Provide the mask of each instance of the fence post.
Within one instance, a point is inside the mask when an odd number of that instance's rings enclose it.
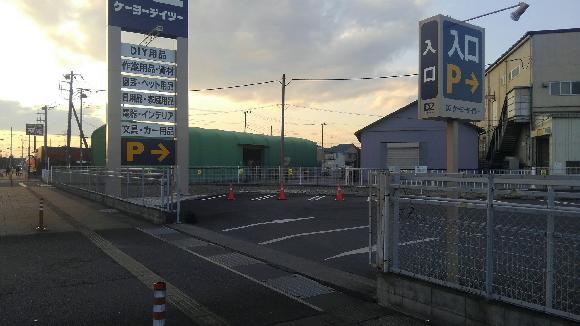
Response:
[[[141,194],[143,206],[145,206],[145,196],[144,192],[145,188],[145,168],[142,168],[141,173]]]
[[[368,231],[368,253],[369,265],[372,265],[372,188],[369,184],[368,205],[368,222],[369,226]]]
[[[554,223],[555,225],[553,210],[555,206],[555,193],[553,187],[549,185],[548,190],[548,206],[549,210],[547,218],[546,236],[546,282],[545,286],[546,290],[545,296],[546,308],[551,309],[553,305],[553,294],[554,272]]]
[[[400,219],[400,211],[399,206],[400,192],[399,188],[390,187],[392,202],[393,209],[392,232],[392,268],[398,270],[399,268],[399,251]],[[394,183],[398,185],[400,182],[400,174],[396,174],[394,177]]]
[[[486,294],[487,298],[491,298],[493,293],[493,263],[494,259],[493,252],[493,246],[495,223],[494,207],[493,203],[495,190],[494,178],[493,174],[488,174],[487,177],[488,188],[487,189],[487,207],[486,230],[486,244],[485,277],[485,286]]]

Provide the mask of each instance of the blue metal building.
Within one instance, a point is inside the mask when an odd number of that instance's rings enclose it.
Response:
[[[357,131],[355,135],[361,143],[361,168],[385,169],[389,167],[397,167],[401,169],[412,169],[416,166],[425,166],[429,169],[446,169],[446,121],[428,120],[418,119],[418,111],[417,100]],[[478,169],[478,128],[470,123],[460,123],[459,132],[459,169]]]

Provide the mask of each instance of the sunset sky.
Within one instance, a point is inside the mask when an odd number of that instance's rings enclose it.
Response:
[[[198,0],[189,2],[189,89],[217,87],[280,79],[284,72],[288,78],[366,77],[413,73],[418,70],[418,21],[440,13],[459,19],[465,19],[510,5],[517,1],[407,0]],[[73,70],[83,76],[74,86],[97,90],[106,89],[105,39],[106,35],[105,0],[0,0],[0,26],[3,35],[0,56],[4,68],[0,84],[0,148],[2,156],[9,154],[10,126],[14,128],[13,148],[14,156],[19,157],[22,140],[26,151],[27,138],[23,138],[25,123],[35,123],[37,110],[44,105],[55,106],[49,113],[49,139],[53,146],[65,144],[67,93],[58,89],[65,86],[63,75]],[[341,143],[357,143],[354,132],[417,98],[417,79],[413,77],[388,80],[333,82],[293,82],[287,87],[286,134],[320,142],[320,124],[325,121],[325,147]],[[249,132],[269,134],[271,124],[275,135],[280,133],[280,83],[230,90],[189,93],[190,126],[237,131],[243,131],[243,111],[258,107],[248,114]],[[579,27],[580,0],[529,0],[530,7],[518,23],[509,20],[509,11],[471,22],[486,29],[486,62],[492,62],[527,31],[534,30]],[[106,92],[88,94],[84,109],[86,134],[90,134],[105,121]],[[162,40],[153,42],[151,46],[163,46]],[[79,141],[76,135],[72,145],[78,146]],[[76,126],[72,134],[79,135]],[[319,111],[323,109],[340,112]]]

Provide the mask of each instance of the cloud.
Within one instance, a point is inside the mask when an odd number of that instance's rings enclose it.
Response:
[[[282,0],[273,2],[268,0],[238,1],[229,0],[198,0],[189,2],[190,70],[190,88],[200,88],[229,85],[280,78],[282,73],[287,73],[289,77],[346,77],[373,76],[391,73],[407,73],[396,68],[397,60],[410,48],[415,48],[417,20],[423,15],[424,1],[395,0],[391,1],[373,0]],[[76,53],[86,55],[98,61],[105,61],[105,0],[73,0],[59,1],[58,10],[54,8],[54,0],[23,0],[17,5],[28,15],[32,16],[54,42]],[[291,95],[302,100],[320,102],[371,94],[381,86],[377,82],[327,83],[296,82],[291,85]],[[221,92],[220,96],[237,101],[273,102],[279,98],[279,87],[270,85]]]
[[[98,0],[63,0],[56,2],[49,0],[20,0],[15,3],[25,14],[33,18],[42,28],[45,33],[52,41],[74,53],[85,55],[95,60],[103,61],[105,58],[105,39],[106,41],[105,28],[106,21],[105,14],[105,3],[108,1]]]

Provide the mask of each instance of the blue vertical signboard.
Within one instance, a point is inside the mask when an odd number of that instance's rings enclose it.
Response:
[[[440,15],[420,21],[419,27],[420,33],[419,65],[421,69],[419,81],[419,118],[426,119],[457,119],[473,121],[481,121],[484,117],[484,32],[482,28]]]
[[[188,8],[188,0],[108,0],[108,25],[121,27],[122,30],[131,32],[148,34],[158,27],[159,36],[171,38],[181,37],[188,38],[187,20]]]

